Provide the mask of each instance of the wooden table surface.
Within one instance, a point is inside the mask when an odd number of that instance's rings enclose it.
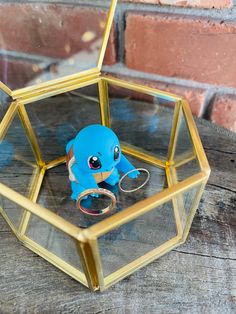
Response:
[[[103,293],[93,293],[47,262],[23,246],[11,233],[1,216],[0,219],[0,313],[127,313],[232,313],[236,313],[236,170],[236,135],[202,120],[197,120],[199,131],[212,169],[212,173],[193,223],[189,236],[185,244],[181,246],[120,282]]]

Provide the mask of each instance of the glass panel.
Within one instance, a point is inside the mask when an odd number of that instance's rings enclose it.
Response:
[[[26,105],[26,109],[33,127],[36,133],[38,139],[39,145],[41,148],[44,160],[48,162],[54,159],[65,155],[65,150],[67,142],[76,136],[80,129],[88,125],[93,124],[100,123],[100,110],[98,98],[98,88],[97,83],[77,90],[38,101],[32,104]]]
[[[184,164],[178,167],[176,167],[176,172],[177,178],[176,178],[178,182],[180,182],[188,178],[189,177],[198,173],[202,171],[201,170],[197,159],[196,158],[191,161]]]
[[[1,182],[9,187],[22,194],[28,197],[32,185],[32,183],[38,170],[32,150],[21,123],[17,114],[11,124],[4,139],[0,144],[1,149],[0,152],[0,178]]]
[[[75,240],[61,231],[36,216],[31,214],[31,215],[26,235],[31,239],[37,243],[69,264],[74,267],[81,271],[83,271],[79,255],[77,248],[77,244]]]
[[[190,188],[183,193],[178,194],[175,198],[177,202],[177,215],[179,216],[183,230],[185,228],[188,217],[189,214],[196,196],[199,191],[199,189],[201,185],[197,185],[196,187]]]
[[[47,4],[42,1],[38,1],[34,3],[2,3],[0,13],[0,29],[5,30],[1,32],[0,49],[0,80],[12,89],[20,88],[42,82],[87,70],[96,67],[102,43],[103,36],[108,15],[108,8],[112,1],[107,1],[101,4],[100,0],[94,0],[92,5],[87,5],[82,1],[71,4],[59,3]]]
[[[11,124],[8,130],[4,139],[0,144],[0,182],[4,184],[27,197],[29,196],[32,186],[37,174],[38,170],[32,150],[21,124],[17,114]],[[8,217],[15,226],[18,227],[21,219],[23,210],[15,204],[4,198],[2,198],[1,205]]]
[[[182,162],[187,159],[196,156],[195,152],[191,138],[186,122],[186,119],[184,114],[183,113],[182,108],[180,112],[180,117],[179,126],[177,132],[177,142],[174,157],[175,164],[177,164],[180,162]]]
[[[0,206],[11,222],[16,229],[19,227],[24,210],[19,206],[5,198],[0,195]]]
[[[183,194],[184,201],[184,205],[186,216],[188,216],[192,207],[194,200],[197,194],[198,193],[201,186],[202,185],[198,185],[194,187],[189,189],[189,190],[184,193]]]
[[[167,241],[176,236],[176,227],[173,209],[171,200],[132,221],[100,237],[98,240],[104,275],[105,277],[131,262],[156,248]]]
[[[111,127],[117,134],[120,140],[155,154],[155,157],[166,160],[167,158],[168,148],[169,144],[173,117],[173,108],[175,102],[163,98],[157,95],[156,97],[122,88],[109,84],[109,94],[111,118]]]

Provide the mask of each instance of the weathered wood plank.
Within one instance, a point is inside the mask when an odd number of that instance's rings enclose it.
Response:
[[[199,255],[210,256],[208,257],[214,256],[218,258],[232,259],[236,260],[236,195],[235,193],[218,188],[208,185],[203,195],[199,208],[192,225],[190,234],[186,243],[176,250],[179,251]]]
[[[2,236],[0,245],[2,254],[0,267],[8,271],[1,272],[0,291],[0,307],[3,313],[54,313],[58,312],[69,313],[184,313],[227,313],[233,313],[235,308],[235,296],[233,291],[236,280],[235,275],[235,261],[228,259],[176,252],[172,252],[129,277],[102,294],[93,294],[70,278],[19,244],[13,237]]]

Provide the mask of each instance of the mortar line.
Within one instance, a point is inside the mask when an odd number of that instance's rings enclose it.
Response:
[[[186,16],[206,18],[212,19],[231,20],[236,17],[236,7],[234,6],[230,8],[218,9],[211,9],[191,7],[179,7],[171,5],[161,5],[151,4],[131,3],[120,3],[121,10],[128,11],[133,11],[145,13],[145,12],[152,13],[162,13],[166,14]]]
[[[111,2],[110,0],[96,0],[96,2],[92,0],[70,0],[66,1],[60,0],[41,0],[40,3],[41,4],[51,4],[70,5],[75,5],[95,7],[107,8],[110,6]],[[2,0],[1,3],[8,4],[22,4],[22,0]],[[34,4],[39,5],[38,1],[34,0],[25,0],[24,3],[25,4]]]
[[[233,7],[229,8],[216,9],[214,8],[185,7],[170,5],[164,5],[136,3],[118,3],[118,5],[122,11],[133,11],[155,13],[162,13],[182,15],[189,16],[203,17],[212,19],[219,19],[228,20],[232,19],[236,17],[236,7],[234,2]],[[60,0],[42,0],[41,3],[46,4],[55,4],[72,5],[76,5],[103,7],[101,8],[107,7],[111,4],[110,0],[96,0],[96,2],[93,0],[70,0],[66,1]],[[16,1],[12,0],[4,0],[0,3],[21,3],[21,0]],[[37,4],[36,0],[27,0],[23,3]]]

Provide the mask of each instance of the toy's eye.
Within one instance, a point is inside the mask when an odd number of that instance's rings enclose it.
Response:
[[[102,166],[100,161],[98,157],[96,156],[92,156],[88,158],[88,164],[90,169],[92,169],[96,170],[101,168],[101,166]]]
[[[118,146],[115,146],[114,151],[114,159],[116,162],[119,158],[120,154],[120,150]]]

